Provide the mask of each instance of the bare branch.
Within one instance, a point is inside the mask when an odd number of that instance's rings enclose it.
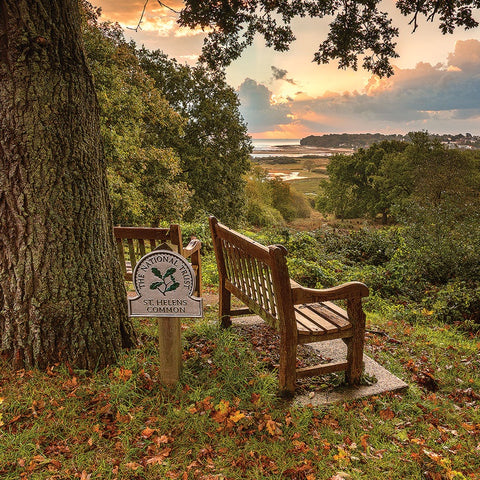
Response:
[[[159,0],[157,0],[158,4],[163,7],[168,9],[173,12],[177,14],[181,13],[180,12],[165,4]]]
[[[135,31],[136,32],[138,32],[139,29],[145,13],[147,5],[149,1],[150,0],[146,0],[138,23],[136,27],[135,28],[131,27],[127,27],[127,28]]]
[[[141,26],[141,25],[146,9],[149,0],[146,0],[138,23],[136,27],[127,27],[128,29],[133,30],[137,33]],[[160,6],[168,9],[176,14],[179,14],[180,12],[175,10],[171,7],[165,4],[159,0],[157,0],[157,2]]]

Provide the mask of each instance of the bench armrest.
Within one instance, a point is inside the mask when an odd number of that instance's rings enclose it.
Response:
[[[192,238],[186,247],[184,247],[183,252],[185,258],[186,258],[190,257],[193,253],[201,251],[200,250],[202,245],[200,240],[195,238]]]
[[[316,289],[303,287],[296,283],[292,284],[292,297],[294,305],[308,303],[328,301],[348,299],[365,297],[369,295],[369,291],[367,286],[360,282],[349,282],[341,285],[330,288],[322,289]]]

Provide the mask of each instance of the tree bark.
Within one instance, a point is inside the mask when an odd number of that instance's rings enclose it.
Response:
[[[10,359],[17,368],[43,367],[67,360],[72,366],[89,369],[103,366],[114,361],[120,349],[134,345],[135,335],[127,314],[125,289],[114,245],[110,205],[107,192],[106,173],[100,136],[99,111],[91,75],[86,63],[81,40],[78,0],[0,0],[0,353]]]

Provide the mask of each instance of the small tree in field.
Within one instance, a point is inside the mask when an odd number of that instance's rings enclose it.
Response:
[[[315,168],[316,164],[316,162],[312,159],[308,159],[307,157],[302,163],[303,168],[309,172],[310,172]]]

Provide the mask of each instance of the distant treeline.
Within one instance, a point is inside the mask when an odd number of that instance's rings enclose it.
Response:
[[[409,136],[398,134],[386,135],[378,133],[356,134],[351,134],[344,133],[340,134],[311,135],[300,140],[300,144],[306,146],[311,146],[331,148],[357,148],[368,147],[375,143],[387,140],[409,141]],[[480,137],[471,135],[470,133],[462,134],[451,135],[453,134],[445,134],[439,135],[430,133],[430,137],[435,139],[441,142],[450,143],[458,146],[462,145],[469,146],[476,148],[480,148]]]

